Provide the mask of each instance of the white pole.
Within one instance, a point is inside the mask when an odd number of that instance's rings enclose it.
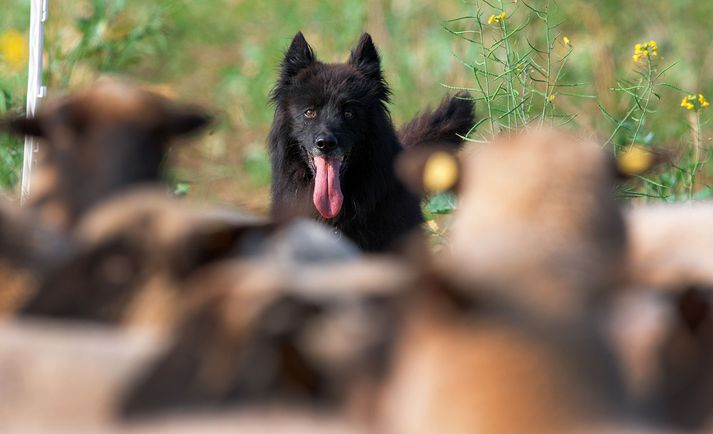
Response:
[[[40,101],[46,94],[46,88],[43,84],[43,56],[44,34],[44,24],[47,18],[49,0],[31,0],[31,16],[29,34],[29,54],[27,100],[26,112],[28,117],[34,117]],[[37,138],[26,136],[25,141],[21,188],[21,202],[25,201],[30,193],[31,183],[31,174],[38,148]]]

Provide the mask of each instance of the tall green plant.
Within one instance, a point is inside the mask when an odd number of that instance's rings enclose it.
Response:
[[[472,57],[459,60],[471,71],[474,86],[458,88],[470,91],[484,113],[473,129],[475,141],[487,140],[500,132],[508,132],[535,123],[542,124],[547,123],[568,124],[575,116],[558,110],[556,99],[566,96],[585,96],[572,91],[582,83],[566,83],[561,79],[573,49],[570,39],[557,30],[560,24],[553,21],[549,3],[538,9],[523,1],[506,3],[501,0],[496,3],[485,0],[476,0],[474,14],[453,19],[446,22],[443,27],[454,36],[472,45]],[[540,34],[541,43],[527,37],[534,32]]]

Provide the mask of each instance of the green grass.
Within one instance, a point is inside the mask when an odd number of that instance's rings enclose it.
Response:
[[[709,94],[711,81],[690,80],[691,68],[705,68],[705,53],[692,59],[689,52],[698,45],[689,43],[687,47],[677,47],[672,44],[679,30],[690,34],[691,21],[675,14],[664,15],[668,7],[662,2],[649,2],[643,9],[624,5],[610,14],[579,1],[576,15],[574,9],[559,5],[553,1],[531,1],[475,0],[470,7],[470,12],[445,23],[443,28],[462,43],[457,57],[471,76],[471,85],[457,87],[469,90],[479,103],[480,119],[470,137],[475,142],[487,141],[494,135],[535,124],[548,124],[586,130],[601,138],[601,143],[615,155],[631,150],[634,146],[667,155],[666,162],[620,185],[619,192],[622,197],[634,200],[689,200],[711,197],[711,168],[708,157],[711,142],[705,130],[709,118],[708,109],[697,104],[694,110],[684,110],[678,104],[685,95]],[[712,7],[683,1],[688,12],[710,16],[713,11]],[[645,43],[656,38],[660,46],[648,48],[645,54],[632,59],[636,43]],[[440,211],[441,201],[433,200],[426,207],[430,212]],[[596,58],[601,64],[591,63]]]
[[[20,168],[22,164],[22,157],[23,153],[22,140],[17,137],[4,134],[0,132],[0,193],[6,196],[10,196],[14,194],[14,190],[18,183],[20,175]],[[15,116],[20,114],[24,109],[24,100],[18,96],[17,89],[20,88],[26,75],[22,74],[18,74],[15,79],[5,80],[0,76],[0,114],[9,114]]]
[[[634,144],[666,151],[669,161],[621,186],[620,195],[635,200],[683,200],[709,197],[713,191],[710,160],[710,108],[693,115],[678,105],[687,92],[713,96],[711,41],[701,37],[713,15],[712,3],[691,0],[638,2],[572,0],[568,2],[489,0],[431,2],[426,0],[354,0],[278,2],[159,0],[152,2],[133,0],[52,0],[47,31],[46,78],[51,96],[88,83],[101,74],[118,73],[166,88],[178,98],[203,104],[218,114],[219,123],[195,145],[177,149],[174,154],[177,191],[207,200],[226,202],[256,210],[265,210],[270,167],[263,147],[273,110],[266,100],[284,50],[295,32],[302,29],[322,60],[343,61],[363,29],[371,32],[382,54],[385,74],[394,91],[392,111],[396,123],[403,122],[422,108],[439,101],[448,88],[469,88],[477,101],[479,123],[468,138],[479,142],[494,134],[534,123],[564,124],[600,138],[614,154]],[[11,70],[0,61],[0,112],[21,113],[26,83],[25,72]],[[8,192],[16,188],[21,143],[0,135],[0,188]],[[26,31],[29,21],[29,1],[5,0],[3,8],[14,12],[0,14],[0,34],[9,29]],[[660,55],[654,64],[632,62],[634,43],[656,39]],[[435,213],[447,211],[449,200],[437,198],[426,208]],[[488,24],[488,18],[505,11],[504,21]]]

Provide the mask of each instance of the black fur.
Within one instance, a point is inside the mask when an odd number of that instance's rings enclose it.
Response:
[[[422,222],[419,198],[410,192],[397,180],[393,165],[403,147],[393,126],[387,106],[390,91],[382,75],[379,56],[370,36],[364,33],[345,64],[326,64],[318,61],[302,33],[297,33],[283,60],[279,78],[270,97],[277,108],[269,138],[272,167],[272,216],[278,220],[301,216],[309,216],[333,226],[368,251],[383,251]],[[437,110],[425,113],[405,127],[401,133],[406,145],[419,145],[429,143],[461,143],[457,134],[465,135],[473,125],[473,104],[464,94],[458,99],[446,99]],[[340,175],[343,204],[338,216],[327,219],[321,217],[312,202],[315,172],[314,156],[343,159]],[[316,144],[326,137],[331,145],[326,150]]]
[[[473,101],[467,93],[461,92],[452,98],[446,97],[435,110],[427,110],[403,126],[399,131],[399,138],[405,148],[418,146],[438,144],[451,146],[458,149],[463,143],[461,136],[465,136],[475,124]]]

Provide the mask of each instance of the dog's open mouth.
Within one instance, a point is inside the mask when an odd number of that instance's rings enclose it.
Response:
[[[343,156],[338,156],[332,157],[313,155],[312,160],[314,167],[315,175],[314,182],[313,203],[323,218],[333,218],[337,216],[341,209],[343,201],[343,195],[341,190],[340,175],[344,158]]]

